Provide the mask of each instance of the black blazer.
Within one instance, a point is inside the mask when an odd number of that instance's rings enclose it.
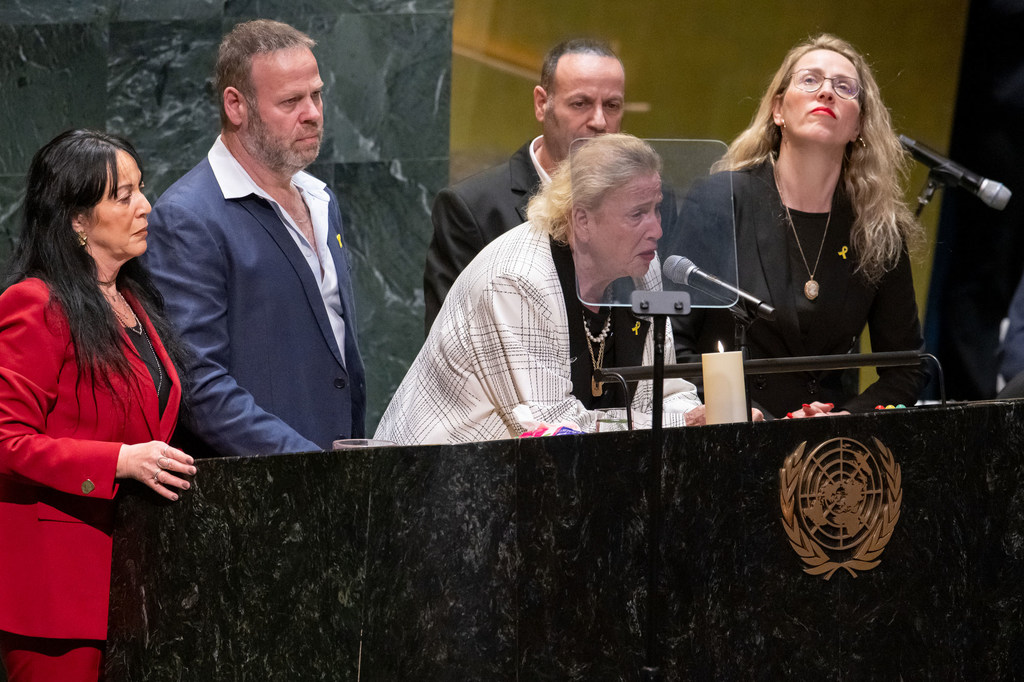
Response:
[[[796,306],[808,274],[791,269],[788,242],[790,229],[775,185],[770,163],[752,169],[714,176],[693,190],[682,204],[680,221],[683,236],[699,229],[699,223],[706,221],[706,206],[729,191],[729,175],[732,180],[739,287],[777,308],[775,321],[756,320],[746,337],[751,359],[858,352],[860,335],[867,324],[873,351],[920,350],[923,344],[908,256],[905,249],[896,266],[874,286],[856,271],[857,258],[848,239],[853,212],[844,196],[838,196],[816,278],[821,284],[821,292],[814,304],[817,314],[802,332]],[[841,372],[811,372],[750,376],[747,381],[752,400],[773,416],[782,416],[814,400],[836,404],[836,410],[867,411],[879,404],[914,404],[925,376],[919,368],[878,368],[879,379],[858,396],[856,382]],[[695,310],[675,326],[677,347],[685,355],[715,351],[719,340],[727,349],[733,345],[734,327],[731,312],[719,309]]]
[[[434,200],[432,211],[433,235],[427,252],[424,276],[425,329],[428,333],[448,292],[456,278],[484,246],[508,230],[526,221],[526,207],[541,181],[531,160],[529,150],[532,140],[519,148],[507,162],[483,171],[441,191]]]

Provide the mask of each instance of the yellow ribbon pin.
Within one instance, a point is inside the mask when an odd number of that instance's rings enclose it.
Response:
[[[847,254],[848,250],[848,246],[844,246],[838,251],[838,255],[840,255],[845,261]],[[339,239],[340,241],[340,236]]]
[[[637,322],[632,329],[634,335],[638,336],[638,331],[640,327],[640,322]]]
[[[343,245],[341,239],[340,234],[336,235],[336,236],[339,246],[339,248],[343,248]]]

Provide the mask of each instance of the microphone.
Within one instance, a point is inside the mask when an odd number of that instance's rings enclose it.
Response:
[[[926,146],[903,135],[899,135],[899,142],[916,160],[929,168],[932,175],[943,181],[947,185],[958,186],[974,194],[987,205],[997,210],[1004,209],[1013,193],[1001,183],[979,176]]]
[[[708,273],[700,270],[690,259],[677,255],[667,257],[663,265],[663,274],[665,278],[675,283],[697,287],[689,280],[696,278],[712,284],[726,291],[752,306],[758,317],[769,321],[774,319],[775,309],[771,306],[748,293],[729,284]],[[711,292],[706,292],[712,295],[716,295]]]

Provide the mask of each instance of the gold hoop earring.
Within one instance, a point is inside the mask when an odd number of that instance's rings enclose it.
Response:
[[[857,141],[859,143],[862,148],[866,148],[867,146],[862,136],[858,136]]]
[[[781,126],[779,126],[783,129],[786,129],[786,124],[784,118],[781,118]]]
[[[86,232],[76,232],[79,246],[84,248],[86,246],[88,239]]]

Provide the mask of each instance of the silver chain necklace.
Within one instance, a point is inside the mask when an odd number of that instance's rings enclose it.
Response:
[[[133,332],[139,336],[144,338],[149,346],[156,365],[158,377],[156,383],[156,392],[158,396],[162,387],[163,375],[161,363],[149,336],[145,331],[140,317],[136,315],[119,290],[115,289],[117,295],[128,310],[131,311],[135,319],[135,326],[130,326],[128,321],[122,315],[112,304],[111,307],[116,317],[125,329]]]
[[[115,288],[115,293],[124,305],[127,310],[135,317],[135,323],[131,325],[127,318],[121,314],[112,303],[111,306],[115,316],[125,329],[129,330],[141,336],[143,331],[141,321],[124,298],[119,290]]]
[[[156,392],[159,399],[162,386],[163,376],[161,363],[159,358],[155,352],[155,349],[149,336],[148,333],[143,334],[149,346],[156,365],[158,377],[156,384]],[[140,319],[136,316],[141,334],[144,330]]]

